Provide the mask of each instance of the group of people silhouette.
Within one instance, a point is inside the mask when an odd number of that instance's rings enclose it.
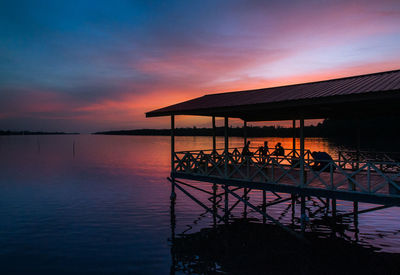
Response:
[[[332,162],[333,160],[331,156],[328,153],[324,152],[315,152],[315,151],[311,153],[311,154],[314,159],[314,163],[312,167],[312,169],[316,170],[320,170],[324,168],[328,162]],[[277,156],[285,156],[284,150],[285,152],[285,150],[282,146],[281,142],[276,143],[275,148],[275,150],[271,153],[270,153],[268,145],[268,141],[264,141],[264,145],[258,148],[258,151],[260,155],[260,157],[265,158],[270,155]],[[250,157],[254,154],[250,151],[250,141],[247,141],[247,142],[243,148],[242,153],[242,158]]]
[[[265,157],[269,155],[280,156],[284,156],[284,150],[285,150],[282,146],[281,142],[276,143],[275,148],[275,150],[271,153],[270,153],[268,145],[268,141],[264,141],[264,146],[259,147],[259,152],[262,157]],[[252,154],[250,150],[250,141],[247,141],[246,145],[243,148],[242,152],[242,156],[251,156]]]

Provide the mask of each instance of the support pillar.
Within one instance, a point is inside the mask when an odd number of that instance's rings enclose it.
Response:
[[[247,121],[244,121],[243,129],[244,145],[244,147],[247,143]]]
[[[227,179],[228,175],[228,165],[229,157],[228,159],[229,149],[228,131],[228,117],[225,117],[224,120],[224,137],[225,137],[224,141],[225,146],[224,144],[225,163],[225,176]]]
[[[212,116],[212,129],[213,137],[212,135],[213,139],[213,154],[216,150],[216,125],[215,116]]]
[[[263,213],[266,213],[266,192],[265,190],[261,191],[263,192],[263,196],[262,209]],[[263,222],[265,225],[266,221],[266,217],[267,216],[263,215]]]
[[[175,200],[171,200],[170,209],[170,217],[171,237],[171,244],[172,242],[170,253],[171,251],[171,261],[170,274],[175,274],[175,269],[177,260],[176,259],[175,250],[174,245],[175,247],[175,236],[176,224],[175,205]]]
[[[217,184],[214,183],[212,188],[213,190],[213,198],[212,203],[213,201],[213,223],[215,229],[216,226],[217,211],[216,196],[218,187]]]
[[[247,217],[247,205],[248,204],[244,203],[244,209],[243,216],[245,220]],[[244,200],[247,201],[248,199],[248,195],[247,197],[248,189],[246,188],[244,188],[244,194],[243,192]]]
[[[293,153],[293,157],[297,156],[295,154],[296,150],[295,152],[296,148],[296,120],[293,120],[292,124],[293,132],[292,143]]]
[[[292,199],[291,201],[292,215],[291,219],[292,217],[292,224],[294,224],[295,218],[295,214],[296,210],[295,212],[296,202],[296,196],[295,194],[291,194],[291,199]]]
[[[305,196],[303,195],[301,195],[301,230],[303,234],[305,232],[306,224],[306,217],[305,200]]]
[[[332,216],[335,220],[336,218],[336,199],[332,199]]]
[[[174,115],[171,115],[171,180],[172,178],[171,185],[171,194],[170,199],[174,201],[175,201],[176,197],[175,188],[175,179],[173,175],[174,169],[174,165],[175,147],[175,119]]]
[[[358,227],[359,222],[358,221],[358,203],[359,202],[355,201],[353,203],[353,211],[354,215],[353,220],[354,226],[355,238],[358,243],[359,238],[358,237],[359,230]]]
[[[305,183],[305,178],[304,161],[305,156],[304,139],[304,120],[302,117],[300,120],[300,183],[301,187],[303,187]]]
[[[333,230],[332,235],[335,236],[337,231],[337,226],[336,222],[337,224],[336,209],[336,199],[332,198],[331,205],[332,203],[332,228]]]
[[[228,223],[229,217],[229,204],[228,191],[229,193],[228,188],[228,187],[229,186],[225,185],[224,186],[225,195],[224,193],[225,203],[225,207],[224,211],[225,213],[224,215],[225,223]]]
[[[360,152],[361,142],[361,138],[360,119],[357,119],[356,132],[356,147],[357,157],[357,161],[360,161]],[[357,170],[359,165],[360,164],[357,164]]]

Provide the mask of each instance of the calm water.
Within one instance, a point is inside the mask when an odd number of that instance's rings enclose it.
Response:
[[[169,137],[103,136],[80,135],[76,136],[22,136],[0,137],[0,265],[2,274],[25,273],[59,274],[64,273],[94,273],[169,274],[171,266],[170,244],[168,240],[171,235],[170,210],[170,186],[165,178],[169,175],[170,156]],[[344,220],[346,238],[358,239],[361,244],[371,245],[387,252],[400,252],[400,214],[397,207],[359,215],[359,234],[355,233],[351,220]],[[176,219],[176,232],[193,233],[212,224],[212,217],[177,190]],[[176,143],[177,150],[194,149],[207,149],[211,147],[211,137],[178,137]],[[327,151],[335,155],[337,148],[324,139],[307,139],[306,149]],[[286,209],[288,203],[269,207],[269,213],[284,223],[292,223],[291,216]],[[281,141],[284,147],[291,148],[291,139],[269,138],[270,144]],[[351,211],[352,205],[347,202],[338,201],[338,211]],[[232,138],[230,147],[241,146],[241,138]],[[233,214],[238,217],[242,216],[243,206],[237,208]],[[251,139],[254,146],[261,145],[264,139]],[[259,192],[253,192],[249,195],[256,201],[260,198]],[[207,199],[204,195],[193,192],[200,199]],[[317,229],[323,231],[328,229],[318,224]],[[360,203],[360,210],[370,206]],[[219,145],[223,147],[223,139],[218,139]],[[271,193],[267,199],[275,199]],[[248,216],[257,216],[249,211]],[[311,210],[317,206],[309,205]]]

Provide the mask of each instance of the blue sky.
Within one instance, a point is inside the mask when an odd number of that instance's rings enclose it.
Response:
[[[382,71],[400,68],[400,1],[395,1],[34,1],[0,1],[0,129],[87,132],[114,129],[159,128],[168,127],[168,119],[145,119],[144,112],[212,92],[258,88]],[[208,120],[182,117],[178,121],[178,126],[207,126]]]

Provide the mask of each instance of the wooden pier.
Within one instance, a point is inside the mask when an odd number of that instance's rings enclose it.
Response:
[[[215,94],[205,96],[146,113],[146,117],[171,116],[171,173],[169,179],[171,183],[171,199],[175,200],[177,188],[212,215],[227,222],[232,209],[229,204],[230,197],[236,201],[233,207],[241,203],[259,213],[264,220],[268,219],[296,235],[297,234],[267,214],[266,192],[290,194],[293,204],[300,197],[301,211],[301,228],[304,233],[306,218],[305,206],[307,197],[315,197],[327,204],[332,201],[332,215],[336,215],[336,200],[348,200],[354,203],[354,214],[358,214],[358,201],[381,205],[370,209],[370,211],[400,205],[400,163],[391,158],[389,154],[372,154],[360,150],[360,135],[357,139],[357,147],[355,151],[341,151],[331,160],[315,159],[304,144],[304,119],[341,118],[354,117],[359,119],[400,115],[400,70],[373,74],[302,84],[247,91]],[[243,154],[243,148],[229,148],[229,118],[242,118],[244,131],[243,142],[244,147],[247,141],[246,129],[248,121],[265,121],[292,120],[294,130],[298,121],[300,145],[297,149],[293,134],[293,147],[280,155],[260,152],[258,148],[250,148],[250,153]],[[212,149],[175,152],[175,115],[193,115],[210,117],[213,130]],[[215,117],[224,117],[224,148],[216,148],[216,130]],[[213,206],[209,207],[187,191],[186,186],[210,194]],[[263,204],[259,206],[251,204],[248,197],[250,190],[261,190],[263,194]],[[217,197],[224,199],[224,215],[217,214],[215,203]],[[212,190],[202,189],[202,182],[212,183]],[[178,179],[191,180],[190,184]],[[318,170],[314,163],[320,163]],[[217,193],[218,188],[224,192]],[[243,194],[238,194],[243,189]]]

